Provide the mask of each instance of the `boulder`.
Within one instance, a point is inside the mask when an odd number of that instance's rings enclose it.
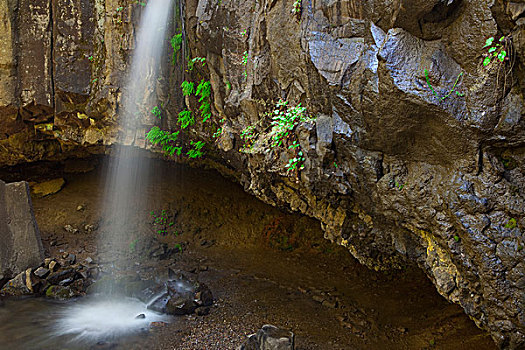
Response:
[[[209,308],[213,303],[213,295],[210,289],[204,284],[187,278],[181,273],[176,273],[170,270],[168,274],[170,279],[162,284],[150,286],[139,293],[138,297],[145,302],[153,300],[148,306],[149,309],[159,312],[174,315],[186,315],[195,313],[198,308],[199,310],[198,315],[204,315],[209,313]]]
[[[272,325],[264,325],[257,333],[250,335],[246,341],[237,349],[240,350],[294,350],[294,334],[290,331],[284,330]]]
[[[26,284],[26,271],[20,273],[15,277],[6,283],[0,291],[0,295],[11,296],[20,296],[33,294]]]
[[[28,184],[25,182],[21,182],[6,184],[0,180],[0,243],[0,274],[9,277],[15,276],[28,268],[38,266],[44,258],[43,253],[43,248],[39,230],[34,215]]]

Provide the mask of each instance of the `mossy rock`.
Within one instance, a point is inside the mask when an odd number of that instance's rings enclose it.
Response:
[[[75,292],[69,287],[67,286],[63,286],[51,285],[46,291],[45,295],[49,298],[61,300],[65,300],[70,299],[76,296]]]

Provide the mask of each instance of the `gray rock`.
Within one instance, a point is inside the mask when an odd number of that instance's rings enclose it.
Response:
[[[45,278],[50,272],[50,270],[46,268],[42,267],[39,267],[38,269],[34,271],[34,273],[37,277],[41,278]]]
[[[39,230],[33,213],[33,209],[28,184],[25,182],[6,184],[0,180],[0,243],[0,274],[7,276],[13,276],[25,270],[30,267],[38,266],[44,258],[43,253],[43,248]]]
[[[48,283],[53,285],[57,285],[62,282],[67,281],[63,283],[68,283],[69,280],[71,280],[70,284],[76,272],[75,271],[74,269],[67,269],[65,270],[58,271],[56,272],[51,274],[47,277],[47,281]]]
[[[16,296],[29,295],[33,292],[27,287],[26,280],[26,271],[20,273],[14,278],[8,281],[3,287],[0,291],[0,295],[12,296]]]
[[[294,350],[294,335],[292,332],[281,329],[272,325],[264,325],[257,333],[250,336],[248,338],[237,350]]]
[[[155,311],[175,315],[186,315],[194,313],[200,307],[199,313],[204,314],[210,311],[205,309],[213,304],[213,296],[211,291],[205,284],[191,280],[184,276],[180,271],[176,272],[170,269],[167,272],[168,281],[151,285],[141,291],[136,297],[145,302],[149,302],[148,308]]]
[[[170,301],[170,297],[167,292],[159,296],[154,300],[147,306],[148,309],[161,313],[166,313],[167,309],[168,302]]]

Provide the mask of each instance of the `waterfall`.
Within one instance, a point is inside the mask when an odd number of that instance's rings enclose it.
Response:
[[[126,265],[126,257],[129,253],[129,242],[133,234],[138,234],[144,223],[140,221],[148,209],[143,195],[148,185],[149,171],[149,161],[138,146],[144,141],[145,133],[141,120],[155,102],[155,87],[164,46],[167,41],[165,36],[173,0],[148,0],[141,18],[128,76],[123,90],[122,105],[119,114],[119,125],[121,132],[120,145],[116,146],[108,168],[103,208],[103,220],[99,230],[99,258],[112,278],[105,278],[111,282]],[[157,314],[147,309],[147,304],[125,295],[124,290],[114,290],[115,283],[108,283],[96,296],[86,298],[65,309],[62,316],[56,323],[56,337],[72,337],[75,342],[95,342],[101,339],[109,339],[147,327],[150,322],[165,320],[166,316]],[[143,314],[143,318],[135,318],[139,314]]]
[[[103,221],[100,228],[99,248],[100,258],[104,261],[113,263],[115,269],[122,267],[123,261],[121,255],[129,251],[130,238],[144,223],[138,222],[148,209],[143,196],[145,192],[149,177],[149,159],[141,155],[141,151],[137,146],[144,141],[145,131],[141,124],[141,115],[152,113],[145,107],[156,105],[156,101],[151,100],[156,97],[155,86],[163,52],[164,44],[168,41],[165,37],[169,14],[172,7],[172,0],[149,0],[140,22],[126,85],[122,97],[122,107],[119,114],[119,123],[121,130],[121,145],[115,146],[114,155],[111,157],[107,176],[103,208]]]

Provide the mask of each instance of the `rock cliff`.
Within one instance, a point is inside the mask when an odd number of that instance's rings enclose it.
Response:
[[[501,349],[525,347],[525,236],[525,141],[523,59],[525,52],[525,2],[502,0],[187,0],[174,6],[173,35],[183,29],[183,48],[174,67],[168,52],[158,81],[152,84],[151,95],[136,103],[143,125],[133,140],[119,138],[117,120],[127,65],[134,42],[134,28],[143,6],[134,1],[102,0],[45,0],[36,5],[31,0],[9,0],[0,4],[0,165],[10,165],[42,159],[56,159],[93,152],[105,152],[107,146],[117,142],[156,149],[144,142],[144,134],[156,121],[149,111],[158,101],[162,107],[162,128],[177,131],[176,116],[185,104],[195,109],[196,101],[176,93],[183,78],[211,81],[213,119],[184,131],[183,139],[206,140],[205,162],[234,177],[250,192],[267,203],[315,217],[322,223],[327,238],[348,248],[352,255],[373,269],[400,267],[408,261],[418,263],[445,298],[462,306],[478,326],[489,331]],[[314,121],[304,121],[293,128],[284,146],[269,147],[272,127],[269,116],[280,98],[294,106],[301,102]],[[496,58],[487,66],[482,65],[488,37],[493,37],[509,55],[501,62]],[[206,57],[206,65],[185,73],[180,67],[183,57]],[[303,153],[297,171],[287,171],[286,166],[299,150]],[[250,127],[254,134],[249,144],[240,136]],[[176,21],[182,12],[184,21]]]

